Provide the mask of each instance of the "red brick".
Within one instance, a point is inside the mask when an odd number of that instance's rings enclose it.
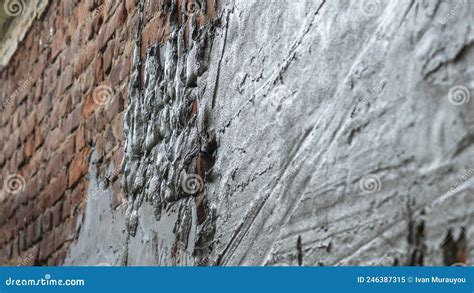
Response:
[[[87,173],[89,164],[89,158],[90,150],[87,148],[85,148],[74,158],[69,169],[69,177],[68,186],[73,186],[83,175]]]
[[[123,5],[119,5],[119,6],[115,11],[113,15],[104,26],[97,37],[98,50],[99,49],[103,48],[115,31],[118,28],[123,25],[127,17],[127,13],[124,6]]]
[[[51,54],[51,58],[54,59],[61,50],[63,46],[64,40],[64,38],[62,30],[58,30],[54,36],[53,39],[51,47],[52,49]]]
[[[36,150],[39,146],[41,146],[44,140],[43,138],[42,131],[41,127],[36,127],[35,130],[35,136],[34,146]]]
[[[33,223],[29,225],[28,225],[26,229],[26,231],[27,247],[33,246],[32,245],[34,242],[35,235],[34,234],[34,228],[35,228]]]
[[[106,73],[108,73],[111,67],[113,58],[114,47],[115,43],[114,40],[110,40],[108,44],[103,56],[103,71]]]
[[[85,129],[83,125],[81,125],[76,132],[75,139],[76,150],[79,151],[86,145],[85,136]]]
[[[34,136],[30,135],[27,139],[25,143],[24,150],[25,159],[27,159],[27,160],[31,157],[33,153],[35,148],[34,144]]]
[[[66,141],[63,146],[62,151],[62,163],[60,163],[64,166],[68,165],[70,161],[74,158],[75,154],[75,144],[74,135],[70,135],[66,140]]]
[[[62,154],[59,152],[55,154],[55,156],[50,160],[49,161],[46,170],[46,177],[48,181],[56,177],[59,172],[63,166],[62,163]]]
[[[78,127],[81,121],[81,114],[82,110],[80,106],[78,106],[64,119],[62,120],[61,133],[63,137],[67,136],[68,134],[72,133],[72,131]]]
[[[35,177],[27,181],[26,192],[28,195],[29,200],[31,200],[36,196],[39,191],[39,188],[40,186],[38,182],[38,176],[35,176]]]
[[[85,48],[80,52],[74,63],[74,72],[76,76],[79,76],[88,66],[97,52],[98,51],[95,42],[89,42]]]
[[[44,210],[48,207],[52,206],[58,200],[62,197],[64,193],[67,188],[67,184],[68,176],[64,167],[57,177],[51,181],[48,186],[46,186],[45,190],[43,195],[45,196],[44,201],[41,202],[40,208]]]
[[[74,71],[72,66],[67,66],[62,74],[61,74],[59,83],[60,85],[58,89],[57,95],[59,95],[63,93],[65,89],[66,89],[72,84],[74,77]]]
[[[24,135],[25,137],[32,133],[36,125],[36,113],[32,113],[31,116],[30,114],[26,120],[24,132]]]
[[[84,200],[86,197],[87,192],[85,188],[86,188],[85,184],[83,183],[76,185],[76,187],[70,195],[70,206],[71,212],[77,208]]]
[[[40,79],[36,81],[35,93],[35,97],[34,101],[36,102],[39,101],[43,93],[42,88],[43,90],[43,81],[44,80]]]
[[[38,106],[36,114],[37,114],[37,122],[41,122],[45,115],[50,112],[51,108],[52,108],[51,97],[49,94],[43,96],[41,101]]]
[[[58,226],[61,222],[62,214],[62,202],[58,202],[53,208],[52,210],[53,226],[54,227]]]
[[[19,247],[19,251],[20,253],[24,251],[28,248],[27,244],[26,231],[24,230],[20,230],[18,235]]]
[[[59,122],[62,117],[64,113],[63,114],[60,110],[59,104],[55,104],[51,113],[50,114],[48,121],[48,127],[51,129],[53,129],[59,125]]]
[[[43,236],[43,241],[41,241],[40,246],[39,260],[45,260],[50,256],[54,249],[54,236],[53,232],[51,232]]]
[[[103,80],[103,73],[102,56],[100,55],[99,54],[94,62],[94,80],[97,82],[99,82]]]
[[[105,112],[107,120],[107,123],[111,121],[116,117],[117,113],[122,112],[124,109],[124,101],[122,97],[120,92],[117,92],[106,106],[107,107]]]
[[[65,93],[64,96],[64,97],[61,101],[59,108],[60,113],[63,113],[63,115],[67,114],[73,110],[73,106],[71,100],[71,96],[69,93]]]
[[[125,77],[129,75],[131,67],[131,57],[127,57],[118,62],[114,65],[113,65],[110,73],[109,80],[112,86],[112,88],[117,88],[119,84]]]
[[[60,248],[64,243],[67,239],[68,234],[69,234],[67,230],[68,226],[67,227],[67,222],[64,222],[63,224],[58,227],[54,228],[54,250],[56,250]]]
[[[97,167],[102,173],[112,159],[118,168],[123,157],[123,113],[126,106],[127,86],[132,60],[130,55],[137,25],[136,1],[104,1],[87,0],[83,1],[50,2],[40,22],[34,22],[9,63],[0,73],[0,102],[17,90],[16,97],[0,116],[0,167],[3,175],[10,173],[19,173],[26,178],[25,191],[15,196],[8,197],[0,203],[0,261],[23,263],[26,256],[33,254],[33,259],[27,259],[28,264],[62,264],[69,250],[69,244],[75,235],[77,217],[84,209],[87,199],[89,158],[92,145],[96,145],[100,153],[107,157]],[[142,49],[146,50],[147,42],[159,39],[162,29],[155,30],[152,26],[161,22],[156,16],[159,3],[148,2],[146,16],[149,20]],[[105,83],[112,87],[117,94],[106,106],[94,104],[91,94],[96,86]],[[117,207],[124,201],[119,179],[110,184],[114,192],[112,207]],[[93,16],[92,9],[101,11]]]
[[[92,117],[91,116],[99,106],[98,104],[94,102],[92,94],[92,92],[85,97],[85,101],[83,105],[82,117],[86,119],[90,117]]]
[[[42,230],[45,232],[49,231],[52,227],[52,214],[50,210],[46,210],[43,214],[42,219]]]
[[[68,217],[70,216],[72,207],[72,197],[70,192],[67,193],[69,193],[63,203],[62,208],[62,213],[61,211],[62,218],[63,220]]]
[[[35,220],[34,225],[34,241],[35,243],[40,240],[40,239],[42,235],[42,215]]]
[[[46,138],[46,143],[45,141],[46,146],[45,146],[47,150],[51,153],[56,149],[64,138],[64,137],[59,128],[55,128],[54,130],[50,131],[49,132]]]

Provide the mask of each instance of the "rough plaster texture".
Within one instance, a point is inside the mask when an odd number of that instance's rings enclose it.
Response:
[[[3,9],[0,14],[0,69],[7,65],[17,48],[19,43],[23,40],[28,30],[31,26],[34,20],[41,17],[41,15],[47,6],[48,4],[48,0],[38,0],[34,1],[28,2],[20,1],[1,1],[0,3]],[[10,18],[14,16],[12,21]]]
[[[125,124],[124,186],[129,206],[115,211],[106,208],[111,195],[103,190],[95,191],[94,170],[90,170],[90,198],[100,194],[98,201],[89,200],[79,238],[67,262],[71,264],[176,265],[448,265],[458,262],[472,263],[472,224],[474,219],[472,142],[474,137],[473,101],[469,101],[474,89],[474,1],[248,1],[219,2],[217,19],[199,27],[192,25],[195,20],[183,11],[173,11],[191,19],[189,33],[176,22],[166,43],[150,47],[143,61],[136,54],[129,92],[129,106]]]

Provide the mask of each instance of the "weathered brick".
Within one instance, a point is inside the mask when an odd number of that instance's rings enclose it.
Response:
[[[34,137],[33,135],[29,135],[27,139],[24,146],[24,155],[26,160],[27,160],[31,157],[33,153],[35,148],[34,144]]]
[[[31,247],[34,242],[35,235],[34,234],[35,231],[34,230],[35,228],[33,223],[31,223],[31,224],[27,226],[26,231],[27,247]]]
[[[63,166],[62,163],[62,154],[59,152],[57,152],[53,158],[49,161],[46,170],[46,177],[48,181],[56,177],[59,172]]]
[[[85,100],[83,104],[83,108],[82,117],[86,119],[88,119],[95,111],[95,110],[99,108],[99,106],[98,104],[94,102],[93,95],[93,93],[89,93],[85,98]]]
[[[84,200],[86,197],[85,184],[83,183],[79,183],[74,189],[70,195],[70,212],[74,211]]]
[[[76,132],[75,139],[75,141],[76,151],[80,151],[86,145],[85,136],[85,129],[83,125],[81,126],[80,126]]]
[[[62,30],[58,30],[54,36],[53,39],[51,47],[52,49],[51,54],[51,58],[53,58],[54,59],[61,50],[63,45],[64,39],[63,33]]]
[[[66,222],[61,225],[55,228],[54,229],[54,250],[56,250],[60,248],[60,246],[64,244],[64,243],[67,239],[67,222]]]
[[[41,241],[40,246],[39,260],[45,260],[51,255],[54,250],[54,234],[55,233],[51,232],[44,235],[43,236],[43,241]]]
[[[52,211],[53,223],[53,227],[55,227],[59,225],[61,221],[62,217],[62,202],[58,202],[53,208]]]
[[[42,121],[42,120],[47,113],[49,113],[52,107],[52,105],[51,101],[52,97],[50,94],[47,94],[43,96],[42,99],[39,104],[36,111],[37,116],[37,120],[38,122]]]
[[[25,137],[32,133],[36,125],[36,113],[34,112],[30,114],[26,120],[25,124],[25,128],[23,129],[23,133],[22,133],[24,136]]]
[[[131,64],[131,57],[127,57],[129,58],[125,58],[113,65],[110,73],[109,80],[113,88],[114,88],[118,87],[119,83],[127,76],[129,75]]]
[[[67,66],[62,73],[59,80],[59,84],[60,86],[58,88],[57,96],[63,93],[64,93],[65,89],[67,89],[72,84],[74,77],[74,71],[72,66]]]
[[[40,239],[42,235],[42,221],[43,217],[41,216],[37,218],[34,223],[34,241],[35,243],[40,240]]]
[[[103,58],[103,62],[102,66],[103,70],[104,73],[108,73],[111,67],[113,58],[113,54],[114,50],[115,42],[114,40],[110,40],[104,53]]]
[[[50,210],[46,210],[43,214],[42,218],[42,222],[41,224],[43,232],[45,232],[49,231],[52,227],[52,214]]]
[[[52,2],[48,8],[41,22],[35,22],[4,71],[0,68],[0,102],[19,89],[10,105],[0,114],[0,167],[5,174],[20,173],[26,180],[25,191],[0,202],[0,261],[6,258],[9,263],[15,258],[16,263],[47,264],[61,264],[67,255],[68,243],[76,232],[76,218],[85,206],[87,194],[90,146],[96,144],[102,156],[113,159],[115,164],[120,164],[123,149],[117,146],[123,144],[123,111],[126,104],[127,88],[122,86],[128,77],[131,64],[130,52],[133,46],[134,28],[137,24],[137,14],[133,13],[129,25],[125,25],[129,9],[137,9],[133,0],[127,3],[111,1],[101,2],[88,0],[84,1]],[[94,87],[104,83],[104,78],[116,91],[119,84],[123,90],[106,105],[97,105],[92,98]],[[113,201],[113,207],[120,205],[122,198],[119,192],[119,182],[115,181],[113,186],[118,195]],[[97,167],[103,171],[109,159]],[[30,254],[34,255],[32,259],[24,260]]]
[[[64,137],[71,133],[72,133],[72,131],[78,127],[81,121],[81,114],[82,110],[80,106],[78,106],[64,119],[62,121],[61,132]]]
[[[94,71],[94,79],[97,83],[98,82],[103,80],[104,71],[103,73],[102,56],[100,55],[98,55],[95,60],[93,65]]]
[[[69,171],[69,177],[68,186],[70,187],[74,185],[83,175],[87,173],[88,168],[89,164],[89,158],[90,150],[87,148],[85,148],[75,157],[71,164]]]
[[[40,127],[36,127],[35,130],[35,136],[34,146],[36,150],[39,146],[41,146],[44,141],[44,139],[42,133],[42,128]]]
[[[38,194],[40,185],[39,186],[38,180],[38,176],[36,176],[27,181],[26,192],[28,196],[28,200],[31,200]]]
[[[45,198],[43,202],[42,203],[41,207],[43,210],[46,208],[51,206],[58,200],[62,197],[64,193],[67,188],[68,176],[65,168],[64,167],[57,177],[53,179],[45,189],[44,194]]]
[[[61,165],[64,166],[68,165],[74,157],[75,155],[75,139],[74,135],[72,135],[68,137],[62,148],[62,161]]]
[[[109,103],[107,103],[105,112],[106,116],[106,121],[109,122],[113,120],[116,116],[116,115],[124,110],[124,101],[120,92],[114,94],[114,96],[110,99]]]

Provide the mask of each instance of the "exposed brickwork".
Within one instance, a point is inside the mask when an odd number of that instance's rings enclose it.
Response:
[[[91,153],[95,149],[99,156],[99,176],[107,176],[104,171],[110,166],[115,169],[119,168],[123,154],[123,115],[127,97],[127,89],[137,17],[137,3],[133,1],[51,1],[41,19],[35,21],[10,62],[0,73],[0,106],[0,171],[0,265],[60,265],[67,254],[69,245],[77,235],[78,220],[86,204],[88,181],[87,175]],[[115,174],[112,185],[114,192],[113,209],[122,204],[120,174]],[[13,193],[8,191],[6,178],[11,174],[21,176],[24,180]],[[163,24],[165,20],[154,6],[155,13],[149,13],[149,21],[154,26]],[[110,87],[112,96],[105,96],[106,100],[98,100],[97,86]],[[159,38],[155,30],[149,29],[145,42],[156,42]],[[157,5],[158,1],[151,1],[149,5]]]

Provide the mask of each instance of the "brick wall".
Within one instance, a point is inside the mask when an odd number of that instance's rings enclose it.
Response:
[[[108,179],[113,189],[114,197],[111,208],[116,208],[124,202],[119,170],[123,154],[123,118],[127,100],[127,88],[139,15],[137,1],[81,1],[70,0],[66,1],[51,1],[41,17],[33,23],[7,66],[0,71],[0,169],[0,265],[61,265],[68,252],[69,246],[77,236],[82,213],[87,202],[88,174],[91,153],[95,151],[98,155],[97,166],[100,176]],[[146,1],[141,42],[142,56],[148,46],[167,37],[170,5],[185,5],[180,1]],[[109,169],[116,170],[113,175],[105,173]]]

